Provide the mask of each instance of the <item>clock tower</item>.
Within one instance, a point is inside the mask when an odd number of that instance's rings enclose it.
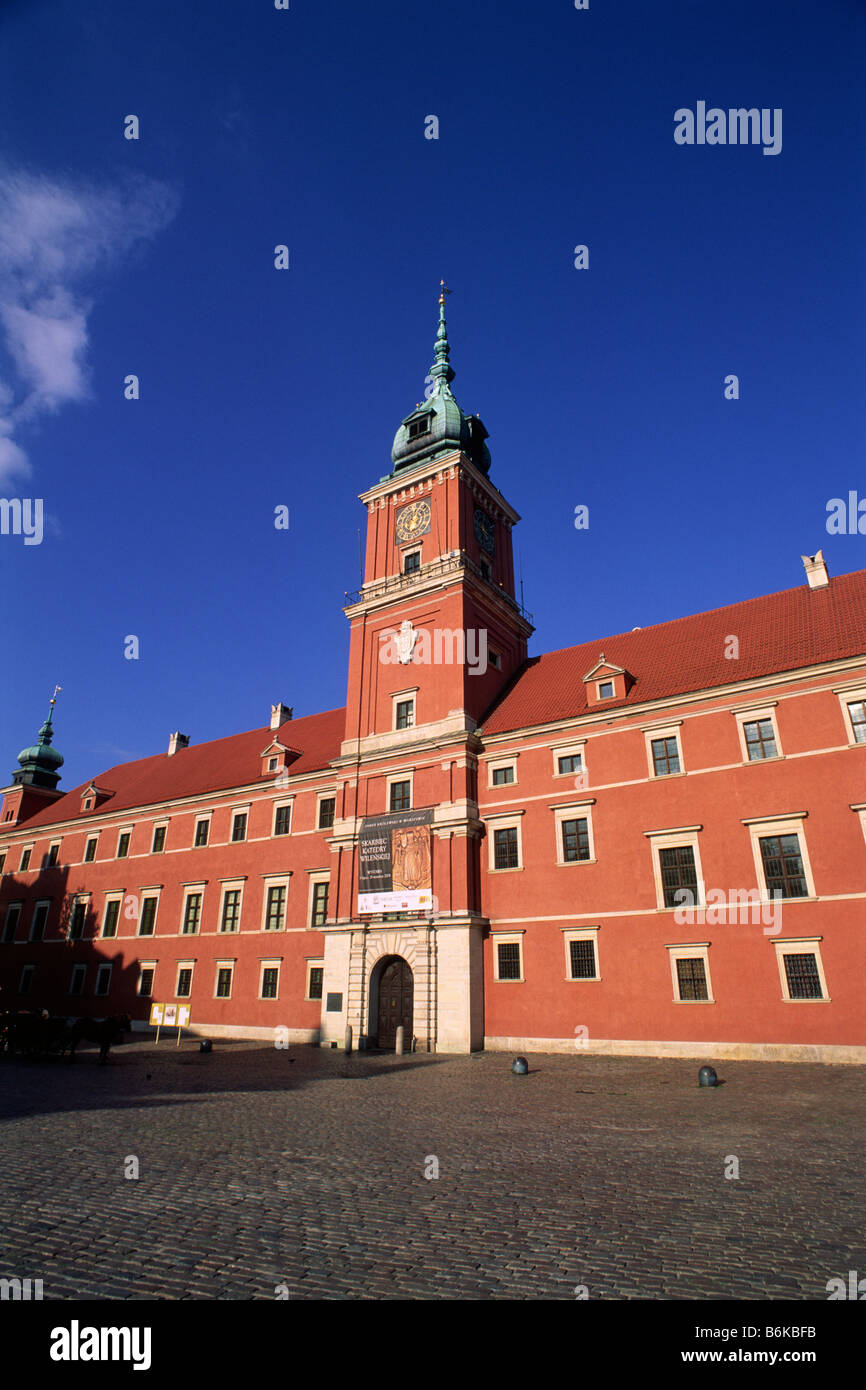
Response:
[[[512,528],[520,518],[491,481],[488,433],[478,415],[465,415],[453,393],[443,284],[439,299],[439,319],[427,395],[401,422],[394,437],[390,470],[360,496],[368,512],[364,585],[347,599],[350,639],[346,724],[337,773],[337,818],[330,847],[337,860],[331,867],[332,893],[326,950],[325,991],[341,1008],[323,1015],[323,1040],[340,1040],[347,1023],[359,1037],[374,1039],[382,1032],[377,969],[387,960],[386,991],[398,999],[411,992],[412,1035],[422,1048],[462,1051],[483,1045],[481,943],[487,924],[481,915],[479,846],[483,832],[477,805],[479,727],[488,708],[525,661],[532,628],[515,597]],[[431,910],[361,911],[380,900],[362,894],[364,828],[392,818],[417,836],[420,817],[427,817],[432,869]]]

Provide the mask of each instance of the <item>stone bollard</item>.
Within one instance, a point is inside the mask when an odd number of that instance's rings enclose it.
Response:
[[[396,1055],[404,1055],[404,1028],[402,1025],[397,1028],[396,1035]]]
[[[344,1049],[346,1054],[350,1054],[352,1052],[353,1042],[353,1030],[351,1025],[347,1025],[345,1030],[344,1043]]]

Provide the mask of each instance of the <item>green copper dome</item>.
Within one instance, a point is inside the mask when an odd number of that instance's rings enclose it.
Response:
[[[444,283],[439,300],[439,322],[435,346],[435,359],[429,373],[432,384],[430,396],[402,421],[396,433],[392,449],[393,473],[411,468],[445,453],[461,449],[485,475],[490,467],[490,453],[484,441],[489,435],[479,417],[464,415],[453,394],[451,384],[455,374],[450,364],[445,312],[445,290]]]
[[[59,780],[59,769],[64,763],[63,756],[51,746],[53,737],[52,718],[54,699],[48,717],[39,730],[38,743],[22,750],[18,756],[19,769],[13,773],[13,783],[32,785],[55,789]]]

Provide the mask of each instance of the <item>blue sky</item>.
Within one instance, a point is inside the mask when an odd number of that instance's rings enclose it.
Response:
[[[518,3],[294,0],[285,12],[262,0],[117,4],[115,0],[7,0],[0,13],[0,488],[2,496],[45,499],[43,544],[0,535],[4,595],[0,762],[10,773],[60,682],[56,736],[68,789],[117,761],[163,751],[174,728],[200,742],[266,723],[270,701],[282,699],[300,715],[344,703],[348,645],[343,592],[358,585],[359,493],[389,470],[393,431],[422,395],[433,346],[439,277],[446,277],[455,395],[489,428],[493,480],[524,518],[515,532],[537,653],[804,583],[800,555],[824,548],[832,575],[866,566],[866,537],[826,534],[827,500],[855,489],[864,498],[864,113],[866,10],[853,0],[733,0],[722,8],[687,0]],[[783,149],[675,144],[674,111],[707,106],[783,109]],[[141,377],[141,400],[123,399],[127,373]],[[290,270],[274,270],[274,245],[289,245]],[[574,530],[575,505],[590,506],[590,530]],[[289,532],[272,528],[276,505],[290,507]],[[589,245],[589,270],[574,269],[574,245]],[[140,139],[122,138],[126,115],[140,117]],[[724,399],[727,374],[739,376],[740,399]],[[126,635],[139,637],[140,659],[124,659]],[[425,140],[425,116],[439,117],[439,140]]]

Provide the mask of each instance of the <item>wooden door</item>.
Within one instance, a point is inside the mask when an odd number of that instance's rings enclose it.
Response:
[[[396,958],[386,965],[381,974],[379,982],[378,1025],[378,1047],[383,1048],[395,1047],[397,1027],[403,1025],[405,1044],[408,1051],[413,1033],[413,973],[407,962],[401,958]]]

